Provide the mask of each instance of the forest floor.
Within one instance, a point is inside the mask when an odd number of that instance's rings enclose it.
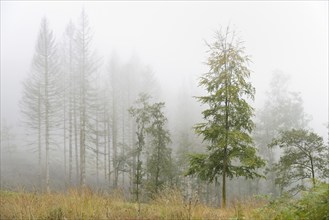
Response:
[[[149,219],[237,219],[320,219],[329,220],[329,185],[325,184],[312,192],[309,192],[300,200],[285,199],[281,198],[271,202],[266,196],[254,197],[248,201],[238,202],[231,202],[228,208],[224,209],[210,207],[199,203],[197,200],[185,203],[183,198],[179,192],[172,190],[163,193],[153,200],[139,205],[136,203],[126,201],[120,193],[113,193],[108,195],[94,192],[88,188],[82,191],[72,189],[65,193],[40,193],[4,191],[0,191],[0,219],[50,219],[54,220],[67,219],[138,219],[140,220]]]

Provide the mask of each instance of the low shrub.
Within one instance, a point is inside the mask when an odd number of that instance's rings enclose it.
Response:
[[[329,220],[329,184],[325,183],[319,183],[312,189],[308,191],[303,192],[301,198],[296,200],[288,196],[284,196],[270,202],[266,205],[261,208],[257,209],[254,213],[254,218],[265,219],[272,219],[293,220],[297,219],[318,220]]]

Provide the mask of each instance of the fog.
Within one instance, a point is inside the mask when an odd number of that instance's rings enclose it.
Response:
[[[328,106],[328,1],[258,2],[195,1],[163,2],[136,1],[62,2],[29,2],[1,1],[1,128],[8,125],[15,136],[17,152],[26,152],[27,148],[30,155],[34,155],[32,148],[24,146],[26,130],[22,124],[22,116],[19,103],[22,99],[23,89],[22,84],[28,78],[36,46],[41,20],[45,15],[53,32],[57,46],[61,44],[65,29],[70,20],[77,25],[83,8],[86,12],[93,35],[92,47],[99,62],[98,74],[106,75],[110,61],[114,56],[122,66],[133,61],[152,73],[157,86],[152,95],[156,101],[165,101],[165,112],[168,118],[168,124],[174,143],[177,126],[185,126],[189,129],[202,119],[201,113],[202,107],[193,97],[205,93],[198,85],[199,77],[208,71],[206,64],[208,49],[205,42],[212,42],[216,31],[229,25],[238,35],[244,43],[247,52],[251,57],[251,81],[256,90],[255,100],[251,105],[257,110],[263,107],[269,90],[270,82],[274,72],[280,72],[289,76],[288,91],[299,92],[303,101],[304,112],[312,118],[308,127],[327,140]],[[184,113],[178,113],[183,104],[180,97],[185,98],[194,108]],[[18,155],[17,160],[24,156]],[[2,161],[1,166],[6,166]]]

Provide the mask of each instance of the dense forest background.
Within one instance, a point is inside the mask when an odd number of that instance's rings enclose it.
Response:
[[[216,206],[222,204],[222,192],[223,179],[217,178],[209,179],[188,171],[191,166],[191,155],[205,155],[209,146],[202,133],[198,135],[195,126],[206,119],[204,112],[211,104],[202,105],[196,97],[204,97],[209,93],[203,89],[200,77],[208,71],[210,59],[205,51],[205,72],[196,77],[186,77],[180,83],[179,90],[175,91],[158,79],[152,67],[140,60],[136,54],[129,59],[123,61],[118,54],[112,53],[108,60],[104,60],[100,54],[96,52],[92,18],[88,18],[88,10],[83,9],[75,22],[69,20],[61,38],[56,38],[59,34],[52,31],[52,22],[45,17],[41,19],[30,69],[25,71],[29,74],[22,82],[22,91],[18,105],[19,111],[19,125],[8,124],[6,117],[1,119],[1,189],[24,189],[43,192],[62,191],[71,188],[88,186],[96,191],[121,191],[129,200],[147,201],[166,188],[175,188],[182,192],[186,199],[197,198],[203,203]],[[312,116],[305,111],[302,94],[290,87],[291,77],[278,69],[272,72],[262,104],[253,109],[254,103],[252,99],[246,99],[251,108],[250,119],[255,126],[249,132],[256,155],[264,161],[264,165],[254,168],[260,176],[242,175],[238,171],[226,180],[228,201],[254,195],[266,194],[277,197],[287,193],[298,196],[300,191],[310,188],[318,182],[327,182],[329,175],[329,143],[328,134],[318,134],[311,126]],[[216,38],[205,40],[211,49],[211,42],[224,42]],[[328,132],[328,118],[322,121],[323,130]],[[177,83],[174,75],[168,81]],[[226,26],[218,31],[225,34]],[[234,33],[234,28],[226,33]],[[248,55],[248,47],[244,50]]]

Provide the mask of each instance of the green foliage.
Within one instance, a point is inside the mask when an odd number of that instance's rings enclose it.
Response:
[[[246,100],[254,98],[255,89],[247,80],[250,76],[250,71],[248,67],[249,57],[244,54],[244,48],[241,42],[237,40],[234,33],[231,33],[228,27],[225,33],[217,32],[214,44],[208,44],[209,48],[209,56],[207,64],[209,67],[209,72],[202,76],[199,83],[207,91],[208,95],[196,98],[202,103],[209,107],[202,112],[205,122],[195,125],[195,132],[203,137],[203,140],[210,144],[207,146],[208,154],[204,155],[199,154],[190,156],[190,167],[187,173],[189,175],[195,174],[210,181],[217,180],[218,176],[223,176],[223,202],[225,207],[225,177],[245,176],[247,178],[252,178],[261,176],[254,170],[265,165],[263,160],[256,155],[256,151],[253,145],[253,141],[250,135],[255,125],[252,120],[253,114],[253,109]]]
[[[141,93],[136,103],[136,106],[129,109],[130,114],[135,118],[137,129],[137,149],[136,153],[137,159],[135,178],[136,190],[135,188],[136,200],[139,201],[140,187],[142,183],[143,177],[146,173],[147,177],[146,184],[147,191],[149,191],[152,196],[157,193],[162,187],[172,179],[173,167],[173,162],[171,156],[171,149],[166,146],[171,142],[169,131],[165,128],[167,120],[162,110],[165,104],[161,102],[152,104],[149,103],[150,96]],[[142,151],[149,144],[146,160],[146,169],[143,168]],[[145,143],[147,139],[149,143]]]
[[[148,188],[151,194],[156,194],[164,185],[171,177],[172,166],[171,149],[166,146],[170,143],[170,136],[169,132],[165,127],[167,119],[162,111],[165,103],[156,103],[150,106],[150,112],[149,110],[150,118],[150,124],[147,129],[147,132],[150,137],[151,141],[151,152],[148,159],[147,164],[147,172],[149,176],[148,181]]]
[[[260,190],[264,193],[271,193],[275,196],[279,196],[279,190],[278,185],[275,184],[276,174],[273,170],[274,163],[276,162],[274,153],[276,149],[269,148],[267,147],[271,142],[273,138],[277,137],[281,130],[288,130],[294,128],[305,128],[309,121],[309,116],[304,112],[303,105],[303,101],[299,93],[289,91],[289,85],[290,79],[288,75],[286,75],[279,71],[274,71],[272,77],[268,90],[266,93],[267,99],[262,108],[257,110],[255,119],[256,127],[253,134],[254,140],[261,156],[266,160],[267,166],[265,171],[266,175],[266,180],[262,180],[260,183]]]
[[[145,142],[146,130],[147,126],[150,121],[149,112],[150,106],[148,102],[148,101],[151,97],[146,94],[140,94],[135,107],[131,107],[128,111],[135,119],[137,127],[136,136],[137,134],[137,147],[136,152],[137,160],[134,183],[135,185],[134,193],[136,197],[136,201],[140,202],[140,186],[142,183],[143,172],[142,168],[142,164],[141,155],[142,151],[145,146]]]
[[[205,154],[189,154],[189,159],[190,165],[186,175],[191,175],[195,174],[202,180],[208,180],[209,177],[214,176],[209,173],[213,170],[207,168],[210,166],[206,163],[211,162],[208,160],[208,156]],[[211,182],[214,179],[210,179]]]
[[[288,131],[282,131],[279,137],[273,140],[269,147],[278,146],[283,149],[283,152],[278,163],[273,166],[277,174],[276,183],[280,185],[282,189],[291,187],[289,191],[297,191],[297,192],[305,187],[301,181],[305,179],[311,179],[314,187],[317,178],[327,178],[327,169],[326,165],[329,163],[328,158],[328,152],[322,138],[315,133],[301,129],[297,130],[293,129]]]
[[[320,220],[324,220],[329,219],[329,184],[325,183],[320,183],[313,188],[309,191],[304,191],[300,200],[295,200],[290,197],[285,196],[277,199],[271,202],[267,205],[255,211],[254,217],[258,219],[299,219]]]

